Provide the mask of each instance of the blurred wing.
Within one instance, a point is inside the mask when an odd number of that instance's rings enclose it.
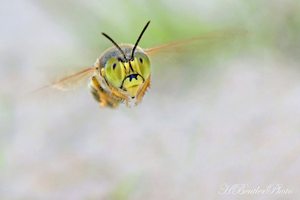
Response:
[[[34,92],[39,91],[46,88],[53,88],[61,90],[69,90],[73,88],[74,88],[74,86],[78,85],[92,75],[96,70],[96,68],[94,67],[89,67],[78,72],[65,77],[50,84],[42,87],[34,91]]]
[[[243,30],[232,30],[228,31],[220,31],[207,33],[199,36],[188,39],[172,42],[154,47],[150,48],[144,50],[147,54],[151,56],[163,51],[168,51],[172,50],[173,51],[174,49],[190,45],[195,42],[206,41],[210,41],[222,39],[227,39],[234,38],[240,36],[245,36],[247,33],[247,31]]]

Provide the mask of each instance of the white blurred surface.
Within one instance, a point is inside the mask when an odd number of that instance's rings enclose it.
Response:
[[[159,66],[154,67],[152,88],[146,95],[142,104],[130,109],[123,106],[116,110],[100,109],[85,87],[68,93],[53,92],[23,98],[22,93],[30,91],[54,74],[47,74],[51,60],[57,58],[53,63],[57,65],[67,57],[64,53],[80,55],[75,49],[79,46],[71,35],[55,24],[38,6],[28,1],[13,1],[2,4],[0,21],[3,26],[0,37],[0,64],[1,68],[0,81],[1,110],[0,199],[175,199],[299,199],[300,163],[299,159],[300,95],[299,63],[292,59],[283,55],[276,55],[270,48],[255,52],[247,51],[225,62],[221,60],[212,66],[188,73],[181,66],[175,67],[178,71],[170,72],[170,68],[155,71]],[[289,195],[219,195],[220,189],[225,184],[246,184],[265,187],[271,184],[280,184],[294,192]],[[54,66],[54,71],[59,72],[59,66]],[[159,65],[154,59],[153,65]]]

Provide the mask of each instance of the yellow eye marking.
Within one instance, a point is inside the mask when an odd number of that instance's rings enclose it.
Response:
[[[138,61],[137,58],[133,58],[135,59],[131,62],[133,62],[133,67],[138,74],[142,74],[140,68],[142,67]]]
[[[103,67],[100,72],[102,77],[105,77],[105,71]]]

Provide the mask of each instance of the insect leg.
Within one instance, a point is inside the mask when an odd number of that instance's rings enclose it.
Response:
[[[90,86],[90,90],[94,98],[99,102],[100,106],[105,107],[109,106],[110,107],[114,108],[118,106],[119,105],[119,101],[111,97],[109,93],[104,90],[101,86],[99,82],[95,76],[94,75],[91,79]]]
[[[148,88],[150,88],[151,81],[151,77],[149,76],[146,80],[142,86],[139,90],[137,94],[136,99],[135,105],[139,104],[142,100],[142,99],[144,96]]]
[[[113,95],[117,98],[121,98],[119,99],[124,100],[127,106],[129,105],[129,97],[121,92],[121,91],[115,88],[111,87],[109,87],[111,91],[112,95]]]

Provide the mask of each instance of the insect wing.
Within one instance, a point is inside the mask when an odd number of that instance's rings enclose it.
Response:
[[[221,40],[232,39],[241,36],[245,36],[248,32],[244,30],[231,30],[229,31],[219,31],[207,33],[202,35],[187,39],[183,40],[176,41],[146,49],[145,50],[145,51],[148,55],[152,56],[164,51],[169,51],[173,52],[175,50],[180,50],[181,48],[190,46],[192,43],[204,41],[202,42],[212,42]]]
[[[77,86],[84,81],[94,73],[95,73],[96,69],[95,67],[88,67],[90,68],[86,68],[80,71],[65,77],[58,80],[50,84],[40,88],[34,91],[35,92],[48,88],[53,88],[61,90],[68,90],[72,89]]]

